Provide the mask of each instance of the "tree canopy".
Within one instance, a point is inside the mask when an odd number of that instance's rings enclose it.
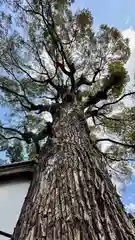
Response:
[[[2,108],[6,109],[6,119],[0,121],[0,142],[1,150],[11,150],[16,142],[21,141],[30,154],[34,148],[35,153],[39,153],[41,147],[47,136],[52,136],[52,125],[58,114],[60,108],[74,102],[85,112],[85,118],[89,119],[90,135],[93,141],[93,146],[98,147],[99,151],[103,151],[99,144],[110,141],[111,145],[106,151],[102,153],[104,158],[110,163],[114,161],[122,162],[125,166],[129,157],[134,154],[135,148],[135,134],[134,127],[135,123],[134,112],[134,107],[128,107],[124,105],[124,100],[128,97],[134,98],[135,92],[134,85],[131,92],[127,87],[131,82],[127,71],[125,65],[130,56],[129,40],[123,37],[122,33],[114,27],[110,27],[106,24],[102,24],[97,32],[94,32],[93,25],[93,18],[89,9],[83,9],[73,13],[72,6],[75,0],[25,0],[19,1],[3,0],[1,4],[2,8],[0,15],[0,103]],[[53,120],[48,120],[49,113]]]

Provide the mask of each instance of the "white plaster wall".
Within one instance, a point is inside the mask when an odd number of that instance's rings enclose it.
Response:
[[[26,181],[23,180],[19,182],[17,181],[12,181],[5,183],[1,184],[0,182],[0,230],[4,231],[8,233],[12,234],[17,221],[20,213],[21,209],[23,203],[29,187],[30,183],[28,180]],[[5,237],[0,235],[0,240],[7,240],[9,239]]]

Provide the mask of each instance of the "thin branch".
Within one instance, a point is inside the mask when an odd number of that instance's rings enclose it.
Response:
[[[3,231],[0,230],[0,235],[2,235],[8,238],[12,239],[12,235]]]
[[[31,76],[25,69],[20,66],[18,62],[14,57],[12,54],[12,49],[10,49],[10,55],[12,62],[14,65],[14,66],[18,68],[23,72],[33,81],[37,80]]]
[[[54,83],[53,82],[52,80],[54,79],[57,73],[57,67],[56,65],[56,69],[53,77],[50,77],[48,72],[44,65],[43,65],[37,50],[37,54],[38,54],[39,61],[42,67],[44,67],[45,71],[46,69],[46,75],[49,77],[46,79],[44,79],[44,81],[37,80],[30,75],[26,70],[19,65],[15,58],[14,59],[12,55],[12,57],[13,61],[12,59],[14,65],[26,74],[32,81],[33,82],[35,82],[39,84],[43,84],[45,85],[50,84],[57,92],[59,91],[59,87]],[[2,65],[6,71],[12,75],[17,82],[19,82],[20,85],[24,93],[24,88],[20,82],[18,81],[13,72],[9,71],[3,64],[2,62]],[[25,93],[25,97],[26,99],[26,95]]]
[[[17,139],[21,141],[24,139],[14,136],[11,137],[7,137],[0,133],[0,136],[4,139],[6,140]]]
[[[52,80],[54,79],[57,74],[57,68],[58,68],[56,64],[54,76],[52,77],[50,77],[48,72],[46,68],[42,62],[42,60],[39,54],[37,46],[35,44],[36,50],[36,54],[37,52],[38,59],[40,63],[40,64],[45,71],[46,71],[46,75],[48,76],[48,79],[46,79],[45,78],[44,83],[48,84],[49,83],[52,87],[58,91],[58,86],[55,84],[54,84]]]
[[[37,80],[30,75],[23,67],[18,64],[18,60],[17,62],[16,59],[13,57],[12,52],[13,51],[10,51],[11,57],[11,59],[15,67],[16,66],[18,68],[28,76],[32,81],[33,82],[39,83],[42,84],[48,84],[48,83],[54,88],[57,90],[58,90],[57,85],[55,85],[52,81],[56,75],[57,73],[57,67],[54,75],[52,78],[50,78],[46,68],[45,67],[42,63],[41,59],[38,53],[38,49],[36,53],[38,54],[39,61],[42,67],[44,67],[44,69],[45,69],[47,73],[46,74],[48,77],[48,79],[46,79],[43,81]]]
[[[119,122],[123,119],[111,118],[113,117],[108,117],[104,114],[102,113],[98,113],[98,110],[97,109],[91,110],[89,107],[85,112],[85,116],[86,118],[93,117],[91,118],[97,117],[99,120],[100,115],[101,116],[109,120],[111,120]]]
[[[82,74],[78,82],[76,82],[76,89],[77,89],[82,85],[86,85],[91,86],[92,84],[92,82],[86,79],[83,75],[84,74]]]
[[[84,107],[88,107],[87,106],[96,104],[100,101],[103,100],[107,100],[108,96],[107,94],[108,92],[111,88],[113,86],[117,83],[118,80],[116,76],[116,78],[112,75],[110,75],[108,81],[108,83],[103,86],[103,90],[98,91],[94,96],[89,96],[87,100],[84,105]]]
[[[23,140],[28,144],[30,144],[32,140],[33,142],[34,143],[36,148],[36,152],[39,153],[40,149],[39,141],[43,139],[48,136],[52,138],[55,134],[54,135],[54,131],[52,127],[52,123],[51,122],[47,122],[46,125],[46,127],[37,134],[36,134],[31,131],[27,131],[27,130],[26,128],[24,133],[23,133],[20,131],[16,129],[12,128],[11,128],[0,126],[0,128],[6,131],[7,130],[18,134],[21,135],[22,138],[16,137],[17,136],[6,137],[2,134],[0,132],[0,136],[7,140],[13,139],[15,138],[19,140]]]
[[[45,16],[44,13],[44,8],[42,0],[39,3],[41,7],[41,13],[36,11],[30,6],[31,9],[27,9],[23,8],[18,2],[18,5],[21,9],[27,13],[28,12],[33,13],[42,17],[43,22],[47,28],[48,32],[50,35],[52,39],[52,41],[55,45],[61,55],[61,56],[65,61],[67,65],[70,70],[70,78],[72,87],[71,91],[75,92],[75,81],[74,77],[75,69],[73,62],[72,64],[70,63],[69,62],[65,53],[62,42],[58,34],[57,33],[54,20],[53,18],[52,9],[51,11],[51,6],[48,1],[47,3],[49,8],[48,7],[49,12],[49,16],[51,19],[52,23],[51,24]]]
[[[8,130],[9,131],[14,132],[22,136],[23,134],[23,133],[16,129],[7,127],[4,127],[0,125],[0,128],[4,130]]]
[[[130,148],[131,148],[135,149],[135,145],[132,145],[120,142],[107,138],[103,138],[101,139],[97,139],[95,142],[96,145],[98,142],[110,141],[109,142],[123,146]]]
[[[46,127],[37,134],[36,134],[32,132],[27,132],[25,133],[27,137],[28,138],[32,140],[35,145],[37,155],[38,153],[39,155],[40,150],[40,146],[39,141],[40,141],[46,138],[47,137],[51,137],[51,138],[55,136],[54,129],[53,131],[52,123],[50,122],[46,122]]]
[[[26,102],[32,106],[34,106],[34,104],[25,96],[27,95],[23,95],[18,93],[11,89],[10,89],[2,83],[1,87],[0,85],[0,89],[1,89],[16,96],[18,99],[19,100],[20,100],[20,98],[24,99]],[[6,79],[5,76],[4,78]]]
[[[108,78],[108,83],[103,86],[103,90],[98,91],[96,94],[97,95],[91,96],[90,95],[84,105],[84,107],[88,107],[89,105],[93,105],[98,103],[99,101],[103,100],[107,100],[108,96],[107,94],[108,92],[111,88],[111,87],[115,86],[115,83],[116,85],[118,80],[119,80],[117,76],[114,76],[112,73],[109,77],[108,75],[109,80]],[[123,99],[124,97],[135,94],[135,92],[131,92],[131,93],[124,94],[124,95],[114,102],[104,104],[104,105],[97,109],[100,110],[106,106],[117,103]]]
[[[48,76],[48,72],[44,64],[43,63],[39,53],[39,49],[36,44],[36,43],[37,42],[33,43],[33,46],[28,43],[29,42],[24,42],[24,43],[28,48],[32,48],[30,49],[37,54],[38,60],[35,56],[35,58],[38,63],[39,61],[42,68],[47,72],[40,72],[36,69],[32,68],[31,66],[25,65],[24,66],[28,68],[33,71],[34,71],[40,75],[46,75]],[[53,77],[49,77],[50,78],[45,80],[45,81],[55,79],[53,78],[57,75],[55,74],[57,73],[55,72]],[[44,83],[44,82],[36,80],[40,83]],[[48,55],[51,57],[49,53],[48,52],[47,50]],[[54,63],[55,65],[55,63],[52,58],[51,58]],[[57,71],[57,65],[56,67],[56,71]],[[44,42],[41,43],[44,44]]]
[[[26,96],[18,93],[13,90],[12,90],[7,87],[3,85],[1,87],[0,85],[0,89],[1,89],[14,95],[18,98],[18,100],[23,107],[29,111],[39,111],[39,115],[42,112],[47,111],[51,113],[52,115],[55,114],[56,110],[59,106],[59,103],[55,103],[43,105],[41,104],[36,105],[29,100]],[[24,99],[28,104],[29,105],[25,105],[21,99]]]
[[[42,0],[40,2],[42,10],[42,13],[40,14],[46,27],[47,27],[49,33],[52,39],[56,45],[57,48],[61,54],[62,58],[64,58],[65,61],[67,65],[70,70],[70,76],[67,70],[66,72],[66,68],[65,70],[63,63],[61,66],[63,68],[61,68],[64,73],[70,77],[71,81],[72,89],[71,89],[74,93],[75,89],[75,82],[74,75],[75,71],[76,71],[73,62],[72,64],[70,63],[69,62],[67,58],[64,50],[63,45],[59,36],[57,33],[56,29],[55,24],[52,13],[51,6],[48,1],[49,10],[48,8],[49,12],[49,17],[51,17],[52,24],[50,24],[46,18],[45,19],[43,5]],[[49,30],[52,28],[53,31]],[[54,35],[55,33],[56,37]],[[60,45],[60,49],[59,47]]]
[[[108,154],[104,153],[103,154],[107,156],[104,156],[113,162],[118,162],[122,161],[127,162],[129,161],[127,157],[127,159],[125,158],[121,158],[117,159],[116,157],[114,158],[110,157]],[[130,160],[134,162],[135,160],[135,159]]]
[[[118,99],[116,101],[107,103],[102,105],[102,106],[98,108],[98,112],[99,111],[104,108],[111,105],[115,104],[119,102],[124,98],[128,96],[133,95],[135,94],[135,92],[131,92],[126,94],[125,94]]]
[[[97,76],[100,72],[102,70],[98,69],[97,69],[94,73],[92,80],[92,81],[87,80],[84,76],[83,73],[81,76],[79,80],[76,84],[76,89],[77,89],[82,85],[86,85],[91,86],[94,82],[95,84],[95,80]]]
[[[110,120],[117,121],[119,122],[123,119],[111,118],[113,117],[108,117],[104,114],[103,113],[99,113],[99,115],[97,112],[98,117],[101,116],[102,116],[107,119]],[[97,109],[96,111],[98,111]]]
[[[26,91],[24,86],[23,86],[22,82],[18,80],[13,71],[12,69],[12,71],[10,70],[1,62],[1,64],[2,66],[9,75],[11,74],[11,75],[14,79],[19,85],[20,86],[22,91],[23,91],[24,95],[25,98],[28,99],[26,95]],[[4,78],[8,80],[7,76],[6,78],[5,76]]]

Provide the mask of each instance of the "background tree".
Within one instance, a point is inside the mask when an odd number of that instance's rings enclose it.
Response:
[[[64,0],[60,1],[54,0],[20,1],[16,0],[12,1],[7,0],[3,3],[6,8],[6,12],[1,12],[0,32],[1,32],[0,60],[1,76],[0,80],[1,104],[7,111],[7,119],[0,123],[0,138],[2,146],[6,146],[7,142],[13,139],[24,142],[35,150],[38,161],[37,167],[16,228],[13,235],[13,239],[67,239],[135,239],[135,230],[110,180],[107,168],[113,162],[118,161],[121,168],[126,169],[125,173],[131,173],[126,164],[129,156],[134,153],[135,146],[133,134],[131,134],[134,122],[130,122],[129,118],[132,114],[134,108],[125,108],[122,100],[129,96],[134,96],[135,92],[132,85],[132,91],[128,90],[127,85],[130,79],[124,66],[130,55],[129,43],[116,28],[108,26],[104,24],[100,26],[99,30],[96,34],[92,28],[93,20],[90,10],[84,9],[73,14],[72,9],[73,1]],[[106,141],[113,144],[103,153],[101,143]],[[85,121],[89,118],[89,127]],[[105,135],[111,132],[111,138]],[[45,115],[46,111],[49,115]]]

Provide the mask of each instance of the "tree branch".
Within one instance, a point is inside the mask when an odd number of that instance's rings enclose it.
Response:
[[[46,127],[37,134],[36,134],[32,132],[27,132],[25,133],[27,138],[31,139],[35,145],[36,149],[36,153],[39,154],[40,150],[40,146],[39,141],[45,139],[46,137],[50,137],[51,138],[55,136],[54,129],[53,131],[52,123],[50,122],[46,122]]]
[[[39,114],[45,111],[50,112],[52,115],[55,114],[56,110],[60,105],[59,103],[46,104],[46,105],[39,104],[37,105],[31,102],[26,96],[27,95],[23,95],[18,93],[13,90],[10,89],[3,84],[0,86],[0,90],[1,89],[14,95],[18,98],[18,100],[23,107],[29,111],[39,111],[38,114]],[[22,100],[23,98],[28,104],[29,105],[25,105]]]
[[[76,82],[76,89],[77,89],[82,85],[86,85],[91,86],[92,84],[92,82],[86,79],[83,74],[82,74],[78,82]]]
[[[87,100],[84,105],[84,107],[88,107],[89,105],[93,105],[97,103],[102,100],[107,100],[107,96],[108,98],[107,94],[108,92],[111,88],[112,87],[116,85],[119,80],[119,78],[116,74],[116,76],[112,74],[109,77],[109,78],[107,82],[107,83],[104,84],[103,89],[103,90],[97,92],[96,95],[92,96],[89,96]],[[135,94],[135,92],[131,92],[131,93],[124,94],[124,95],[114,102],[112,103],[108,103],[103,105],[102,107],[98,108],[98,110],[103,108],[103,106],[107,106],[118,102],[124,98],[125,97],[130,95]]]
[[[119,122],[122,120],[120,119],[109,117],[108,118],[105,114],[99,113],[98,115],[98,109],[97,111],[96,109],[98,118],[99,116],[103,116],[105,118],[109,120],[111,120]]]
[[[37,46],[35,44],[36,50],[36,54],[37,52],[38,59],[40,63],[40,64],[45,71],[46,71],[46,76],[47,74],[48,79],[46,79],[45,78],[44,83],[48,83],[47,84],[49,83],[52,87],[58,91],[59,90],[57,85],[52,81],[55,77],[57,73],[57,68],[58,68],[56,64],[55,72],[53,77],[50,77],[48,72],[46,68],[42,62],[41,58],[39,54]]]
[[[120,142],[107,138],[103,138],[101,139],[97,139],[95,142],[96,145],[98,142],[110,141],[109,142],[123,146],[130,148],[131,148],[135,149],[135,145],[132,145]]]
[[[18,140],[22,140],[27,141],[25,142],[29,144],[30,142],[30,140],[28,136],[24,133],[23,133],[20,131],[16,129],[8,127],[5,127],[0,125],[0,129],[2,129],[6,131],[6,130],[9,131],[16,133],[22,137],[23,138],[19,138],[15,136],[10,137],[7,139],[17,138]],[[1,136],[5,138],[6,140],[7,138],[5,136],[4,137],[2,133]]]
[[[99,69],[97,69],[94,74],[92,81],[90,81],[85,78],[83,74],[81,76],[79,80],[76,84],[76,89],[77,89],[82,85],[86,85],[91,86],[94,82],[95,84],[95,80],[98,74],[98,72],[99,74],[101,70]]]
[[[102,105],[102,106],[98,108],[98,112],[99,111],[104,108],[110,105],[111,105],[115,104],[119,102],[124,98],[128,96],[133,95],[135,94],[135,92],[132,92],[125,94],[118,99],[116,101],[107,103]]]
[[[133,95],[135,94],[135,92],[131,92],[126,94],[125,94],[118,99],[116,101],[107,103],[102,105],[101,107],[97,107],[97,109],[92,111],[91,110],[90,108],[87,109],[85,113],[85,114],[87,118],[90,117],[95,117],[102,116],[108,119],[109,120],[121,121],[119,120],[121,119],[116,119],[109,117],[105,116],[104,114],[99,112],[101,110],[108,106],[115,104],[117,104],[119,102],[124,98],[128,96]],[[91,104],[93,100],[93,103],[93,105],[95,100],[97,100],[98,102],[97,96],[92,97],[92,99],[94,99],[89,101],[91,101]],[[86,106],[87,108],[87,104],[86,102]]]
[[[38,59],[36,59],[38,63],[39,61],[40,65],[46,72],[42,72],[44,73],[38,71],[30,66],[27,66],[23,65],[26,67],[33,71],[34,71],[40,75],[47,75],[48,77],[49,78],[42,80],[44,81],[40,80],[36,80],[35,78],[32,78],[30,77],[32,81],[38,83],[43,84],[47,84],[49,83],[52,87],[58,91],[58,88],[56,84],[52,81],[55,77],[57,73],[57,65],[55,71],[55,72],[53,77],[50,77],[48,72],[44,64],[43,63],[39,53],[38,48],[36,45],[36,44],[35,42],[34,47],[29,44],[26,41],[25,44],[26,45],[34,51],[36,51],[36,52]],[[22,68],[21,67],[22,72],[24,70],[26,74],[26,71]],[[19,69],[20,67],[17,63],[16,61],[17,66],[16,67],[18,66]]]
[[[36,14],[34,15],[39,15],[42,19],[44,24],[47,29],[49,34],[52,39],[52,41],[57,49],[61,55],[62,59],[65,60],[66,63],[70,71],[70,78],[72,87],[71,91],[75,92],[75,83],[74,74],[76,70],[75,69],[74,64],[69,62],[65,53],[63,45],[61,40],[58,34],[57,35],[56,26],[53,17],[51,6],[48,0],[46,6],[47,7],[48,5],[48,9],[47,10],[49,15],[49,19],[51,19],[51,24],[49,21],[45,16],[44,13],[44,6],[42,0],[39,3],[41,7],[41,12],[39,11],[35,11],[35,9],[31,8],[33,7],[29,5],[30,7],[30,9],[27,9],[23,8],[18,2],[18,5],[21,9],[27,13],[28,12]],[[64,69],[65,74],[67,74],[67,72],[65,68],[63,68],[62,72]]]
[[[8,238],[12,239],[12,235],[3,231],[0,230],[0,235],[1,235]]]
[[[46,69],[46,75],[49,77],[46,79],[43,80],[45,81],[38,80],[32,77],[23,67],[19,65],[15,58],[13,56],[11,50],[10,52],[12,61],[15,67],[19,68],[20,70],[26,74],[29,78],[30,80],[31,78],[32,82],[35,82],[39,84],[45,84],[45,85],[49,83],[52,87],[58,91],[58,88],[56,84],[54,84],[52,80],[53,80],[57,73],[57,67],[55,73],[53,77],[50,77],[48,72],[47,71],[47,70],[44,65],[43,65],[40,57],[38,53],[38,55],[39,61],[42,67],[44,67],[45,71]]]
[[[6,137],[2,134],[0,132],[0,136],[4,139],[6,140],[17,139],[21,141],[24,139],[14,136],[10,137]]]
[[[22,136],[23,134],[23,133],[16,129],[8,127],[4,127],[0,125],[0,129],[6,130],[17,133],[18,134]]]
[[[32,140],[35,145],[36,149],[36,153],[38,154],[40,150],[40,148],[39,141],[44,139],[46,136],[47,138],[47,136],[52,138],[54,135],[55,137],[55,135],[54,131],[52,127],[52,123],[51,122],[47,122],[46,125],[46,127],[37,134],[36,134],[31,131],[27,131],[27,130],[23,133],[20,131],[16,129],[12,128],[11,128],[0,126],[0,128],[6,131],[6,130],[9,131],[16,133],[22,137],[23,138],[20,138],[16,136],[6,137],[2,134],[0,132],[0,137],[1,135],[4,139],[8,140],[16,138],[16,139],[25,141],[28,144],[30,144]]]
[[[93,105],[97,103],[102,100],[106,100],[107,98],[107,94],[106,90],[102,90],[104,91],[100,91],[96,93],[97,94],[93,96],[89,96],[87,100],[84,104],[84,107],[88,107],[89,105]]]
[[[64,50],[63,45],[59,36],[57,33],[55,23],[54,21],[52,12],[50,3],[48,2],[50,1],[47,1],[49,13],[49,17],[51,17],[51,19],[52,23],[49,23],[48,19],[45,18],[44,14],[44,10],[42,0],[40,2],[42,10],[40,11],[42,12],[38,14],[42,17],[42,18],[45,25],[46,26],[51,37],[53,42],[54,42],[62,57],[65,61],[70,71],[70,73],[64,68],[64,64],[58,63],[62,66],[60,66],[63,72],[70,77],[71,81],[72,88],[71,91],[75,92],[75,82],[74,75],[75,71],[76,71],[73,63],[69,63],[69,62],[66,55]],[[52,30],[54,31],[51,31]]]

